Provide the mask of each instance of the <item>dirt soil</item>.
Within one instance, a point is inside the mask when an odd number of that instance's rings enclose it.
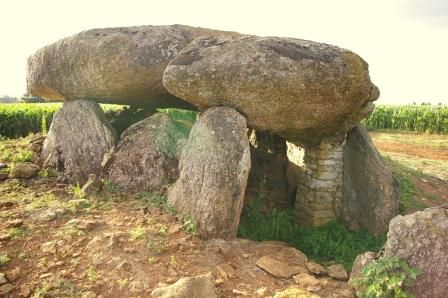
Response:
[[[259,268],[255,264],[260,257],[268,255],[292,265],[299,265],[301,252],[284,244],[275,242],[258,243],[242,239],[229,241],[221,240],[204,241],[184,231],[184,223],[176,216],[157,208],[152,208],[140,200],[132,197],[104,193],[102,201],[94,197],[89,200],[76,198],[70,185],[57,183],[56,178],[38,178],[27,180],[9,179],[0,183],[0,233],[2,240],[0,246],[0,255],[8,254],[9,262],[0,266],[0,272],[5,272],[14,288],[4,297],[149,297],[152,290],[159,286],[173,283],[182,277],[193,276],[213,271],[216,280],[219,297],[254,296],[257,290],[267,296],[296,283],[293,278],[277,278]],[[325,297],[353,297],[346,283],[321,276],[323,288],[315,293]]]
[[[375,145],[384,157],[389,160],[390,165],[395,172],[411,180],[415,186],[413,207],[403,211],[407,214],[426,207],[437,206],[448,203],[448,135],[424,134],[411,133],[392,131],[369,132]]]

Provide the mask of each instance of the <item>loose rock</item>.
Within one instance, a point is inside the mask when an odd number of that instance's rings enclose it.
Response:
[[[36,176],[40,169],[40,167],[32,163],[28,162],[23,162],[25,163],[20,163],[15,166],[12,170],[11,175],[14,178],[25,178],[27,179]]]
[[[306,268],[312,273],[318,275],[326,275],[327,273],[326,269],[321,265],[317,263],[313,262],[309,262],[307,263],[306,264]]]
[[[109,179],[117,186],[126,191],[138,192],[161,191],[162,187],[175,181],[179,177],[178,166],[178,161],[180,157],[181,151],[187,140],[190,128],[188,125],[171,119],[169,115],[165,113],[156,113],[150,117],[134,124],[125,130],[122,134],[116,150],[109,162],[108,171]]]
[[[335,279],[342,280],[348,280],[348,274],[343,266],[339,264],[335,264],[328,267],[327,270],[329,276]]]
[[[439,298],[446,297],[446,282],[448,278],[448,205],[438,207],[430,208],[405,216],[400,215],[394,218],[390,223],[384,255],[402,258],[408,262],[410,266],[420,268],[424,273],[418,277],[410,291],[417,297],[426,297]]]
[[[276,277],[286,279],[296,274],[304,272],[303,268],[296,266],[291,266],[284,262],[275,259],[269,256],[264,256],[258,260],[257,259],[256,265],[267,272]]]
[[[213,298],[217,297],[216,290],[213,280],[213,277],[211,273],[208,273],[203,275],[192,277],[181,278],[175,283],[171,285],[158,288],[152,291],[151,297],[164,298],[189,298],[193,297],[198,298]]]
[[[307,291],[312,292],[316,292],[321,290],[321,283],[318,279],[311,275],[307,273],[301,273],[299,274],[294,276],[294,281],[298,284],[306,289]]]

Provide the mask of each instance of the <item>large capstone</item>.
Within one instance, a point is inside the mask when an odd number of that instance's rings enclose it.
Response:
[[[83,184],[88,180],[89,174],[95,174],[99,177],[102,171],[102,163],[104,156],[110,152],[114,147],[116,143],[116,134],[114,130],[106,121],[105,116],[98,103],[85,100],[78,100],[74,101],[68,101],[63,104],[62,108],[55,113],[52,123],[47,136],[44,142],[41,157],[45,161],[43,166],[57,169],[69,182]]]
[[[160,107],[191,107],[191,105],[177,98],[166,91],[162,84],[162,74],[167,64],[174,58],[177,53],[195,38],[202,35],[240,35],[236,33],[178,25],[169,26],[148,26],[96,29],[85,31],[63,39],[39,50],[28,59],[27,80],[28,89],[32,94],[54,100],[67,99],[86,99],[101,102],[125,104],[142,104]]]
[[[156,113],[150,117],[134,124],[125,130],[122,134],[115,153],[113,155],[107,167],[108,176],[111,181],[122,189],[128,191],[134,192],[151,191],[161,191],[162,187],[175,181],[178,177],[178,161],[180,157],[182,148],[185,144],[189,133],[190,128],[189,123],[174,121],[167,113]]]
[[[233,109],[225,107],[216,107],[204,112],[192,128],[186,145],[183,150],[179,165],[180,176],[169,194],[168,201],[178,209],[182,214],[191,216],[198,221],[199,234],[203,238],[235,238],[240,218],[248,176],[251,164],[249,143],[247,135],[246,118]]]
[[[361,228],[366,229],[375,234],[387,232],[390,220],[399,214],[399,186],[390,169],[373,144],[371,139],[367,131],[363,126],[359,125],[348,133],[344,149],[343,168],[343,187],[342,218],[349,228],[356,230]]]
[[[423,274],[417,278],[411,290],[416,297],[422,297],[441,298],[447,297],[447,290],[446,283],[448,279],[448,205],[430,208],[408,215],[395,217],[390,223],[389,230],[385,247],[385,256],[393,256],[402,258],[408,262],[411,266],[419,268],[423,270]]]
[[[304,40],[289,38],[245,36],[241,37],[224,37],[199,37],[177,54],[167,67],[163,75],[163,84],[172,94],[193,104],[201,110],[211,107],[224,105],[234,108],[246,116],[248,125],[258,130],[264,130],[283,137],[291,141],[305,142],[316,147],[326,137],[340,139],[363,118],[372,112],[374,105],[371,103],[379,97],[379,89],[370,81],[367,63],[355,53],[330,45]]]

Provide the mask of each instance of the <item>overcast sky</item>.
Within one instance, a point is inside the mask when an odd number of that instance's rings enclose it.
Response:
[[[280,36],[295,37],[333,44],[356,52],[369,63],[372,81],[381,89],[380,103],[442,102],[448,105],[448,0],[284,0],[228,0],[222,1],[204,0],[112,1],[79,0],[75,1],[45,0],[12,0],[1,1],[0,8],[0,95],[5,94],[20,96],[26,91],[25,74],[26,60],[35,50],[66,36],[91,28],[143,25],[182,24],[267,36]]]

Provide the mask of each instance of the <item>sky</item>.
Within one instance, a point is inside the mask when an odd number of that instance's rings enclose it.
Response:
[[[52,0],[15,0],[0,2],[0,96],[5,94],[19,96],[26,92],[26,58],[40,48],[65,37],[87,29],[124,26],[182,24],[266,36],[280,36],[300,38],[332,44],[354,51],[368,62],[372,81],[381,89],[381,95],[378,102],[398,104],[427,102],[448,104],[448,0],[256,0],[227,0],[223,1],[201,0],[138,1],[134,0],[119,1],[85,0],[70,1]]]

